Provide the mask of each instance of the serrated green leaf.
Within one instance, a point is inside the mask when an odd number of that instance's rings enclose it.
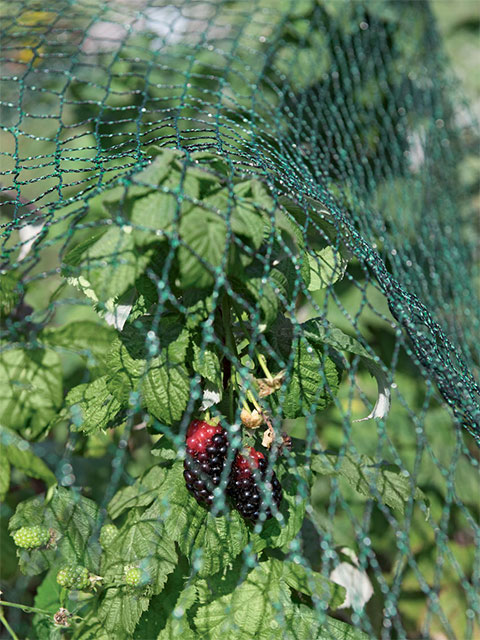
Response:
[[[179,247],[178,252],[181,286],[186,289],[190,287],[203,288],[210,287],[214,282],[212,271],[221,265],[226,249],[226,235],[227,229],[225,221],[218,215],[213,212],[199,207],[195,207],[181,218],[180,225],[180,236],[184,244]]]
[[[335,250],[332,246],[328,246],[323,249],[315,251],[314,255],[307,253],[308,262],[310,270],[310,281],[308,285],[308,290],[313,292],[333,284],[343,277],[347,264],[338,250]]]
[[[57,354],[51,350],[36,349],[28,351],[19,349],[11,349],[0,353],[0,422],[6,427],[18,430],[28,434],[31,439],[37,437],[47,425],[61,405],[62,399],[62,374],[60,360]]]
[[[121,335],[113,344],[109,357],[110,373],[107,382],[108,388],[120,402],[128,402],[131,391],[137,390],[141,392],[142,405],[160,421],[168,425],[180,419],[188,403],[190,395],[190,377],[186,367],[182,364],[185,359],[190,335],[174,318],[164,318],[159,321],[156,332],[151,331],[151,318],[136,319],[134,325],[126,325]],[[147,360],[150,351],[148,342],[160,355]]]
[[[63,256],[62,265],[63,269],[62,271],[65,276],[70,275],[71,271],[68,267],[78,267],[82,262],[84,256],[88,251],[101,237],[107,231],[107,227],[101,227],[96,229],[92,229],[89,233],[89,236],[74,246]]]
[[[149,149],[149,152],[155,155],[154,159],[141,171],[134,176],[132,180],[137,185],[147,185],[145,190],[150,190],[163,182],[172,169],[172,163],[178,158],[182,156],[179,150],[156,147],[152,145]],[[135,194],[140,193],[135,185]]]
[[[20,503],[9,522],[9,528],[12,532],[23,526],[42,525],[54,530],[58,540],[55,546],[46,550],[36,549],[31,551],[17,550],[20,568],[25,575],[36,575],[53,565],[59,556],[66,562],[83,565],[93,572],[97,574],[101,549],[99,545],[93,538],[93,533],[97,530],[99,514],[99,509],[95,503],[73,491],[60,487],[56,487],[50,500],[46,505],[44,496],[36,496]]]
[[[301,604],[287,608],[285,612],[286,621],[285,625],[288,635],[289,640],[370,640],[369,636],[348,624],[316,611],[305,605]]]
[[[186,613],[196,601],[196,590],[193,583],[185,585],[189,570],[185,559],[180,558],[179,563],[169,578],[162,592],[152,598],[149,608],[143,615],[136,629],[136,637],[141,638],[148,638],[160,640],[172,640],[180,638],[190,640],[194,640],[193,631],[188,621]]]
[[[76,430],[84,431],[88,434],[94,433],[101,429],[105,429],[111,426],[117,426],[118,422],[117,414],[121,411],[122,407],[121,403],[111,394],[106,384],[107,376],[103,376],[90,383],[82,384],[75,387],[68,393],[65,400],[66,408],[63,414],[69,416]]]
[[[289,601],[290,597],[288,588],[281,580],[281,571],[269,561],[261,563],[250,572],[242,583],[230,594],[223,596],[204,606],[200,606],[194,619],[195,625],[201,637],[210,640],[219,640],[232,637],[238,640],[250,640],[255,637],[264,640],[272,640],[281,636],[284,621],[282,612],[275,607],[281,601]]]
[[[220,215],[224,216],[229,220],[232,230],[236,234],[250,239],[257,250],[263,242],[264,234],[264,220],[260,211],[255,207],[253,202],[250,198],[246,198],[240,193],[237,185],[236,189],[237,197],[233,199],[227,188],[222,189],[211,196],[205,199],[205,205],[218,210]],[[241,183],[245,190],[245,183]],[[250,185],[246,184],[249,190]]]
[[[340,620],[334,619],[336,618],[327,617],[327,622],[324,628],[322,628],[322,634],[319,640],[370,640],[370,636],[358,629]]]
[[[6,460],[7,473],[10,465],[25,473],[27,476],[43,480],[49,488],[57,483],[55,475],[43,461],[34,453],[30,444],[15,432],[0,425],[0,449],[2,457]],[[4,472],[0,472],[0,479]]]
[[[186,488],[183,476],[183,465],[181,461],[176,461],[167,471],[165,481],[160,490],[160,497],[150,509],[156,509],[159,516],[165,524],[165,530],[169,538],[177,542],[181,550],[194,564],[200,576],[213,574],[229,565],[241,553],[248,541],[247,529],[241,517],[237,511],[231,511],[224,515],[215,517],[203,507],[197,504]]]
[[[201,348],[199,340],[192,342],[194,356],[192,364],[195,371],[200,375],[211,382],[218,387],[221,387],[222,381],[222,374],[220,360],[218,356],[211,346],[208,346]]]
[[[155,239],[155,231],[167,232],[172,230],[176,212],[179,205],[177,200],[173,194],[166,193],[159,191],[155,191],[143,197],[135,200],[132,209],[131,222],[137,226],[145,229],[145,231],[135,230],[135,242],[138,244],[148,243]]]
[[[156,465],[147,471],[133,484],[118,491],[108,505],[108,512],[111,518],[115,519],[121,515],[125,510],[148,506],[155,500],[161,490],[161,486],[166,478],[166,471],[161,465]]]
[[[383,461],[379,461],[372,457],[364,455],[356,456],[348,452],[343,455],[329,454],[317,454],[312,457],[311,470],[320,475],[335,475],[345,479],[358,493],[381,502],[392,508],[397,509],[404,515],[406,506],[411,499],[427,502],[426,495],[417,487],[413,487],[408,475],[404,475],[396,465]]]
[[[97,610],[97,616],[102,627],[108,635],[108,637],[112,637],[124,639],[131,638],[137,624],[141,617],[143,612],[147,610],[149,605],[150,599],[144,595],[132,593],[123,587],[111,587],[106,592],[104,597]]]
[[[273,559],[272,562],[281,562],[284,580],[291,588],[310,596],[314,596],[327,603],[330,608],[334,609],[341,605],[345,600],[345,589],[341,586],[336,584],[318,572],[314,571],[303,565],[290,561],[282,561]]]
[[[314,318],[302,324],[303,335],[311,344],[320,346],[326,344],[339,351],[345,351],[371,360],[373,357],[362,345],[357,339],[345,334],[342,330],[326,321],[324,317],[319,318]]]
[[[153,253],[153,248],[149,251],[143,250],[141,252],[136,250],[132,228],[128,226],[111,226],[97,241],[84,252],[77,276],[81,276],[87,280],[99,300],[106,301],[113,299],[121,295],[134,284],[135,280],[143,273]]]
[[[142,395],[148,411],[161,422],[168,425],[181,419],[190,397],[190,376],[185,366],[173,363],[167,360],[155,359],[150,365],[141,387]]]
[[[322,349],[313,347],[307,343],[305,339],[301,338],[294,345],[294,360],[282,407],[284,413],[287,418],[297,418],[325,408],[331,403],[338,389],[340,377],[339,371],[332,359],[324,354]]]
[[[293,469],[283,459],[278,461],[275,466],[275,472],[282,486],[283,498],[279,510],[284,520],[278,521],[276,517],[266,520],[260,533],[251,533],[251,540],[255,551],[257,552],[265,548],[283,548],[296,537],[304,520],[307,501],[310,489],[311,478],[305,464],[297,459]]]
[[[89,359],[89,368],[105,366],[107,356],[116,333],[114,329],[104,323],[98,323],[91,321],[77,321],[58,327],[50,327],[43,330],[39,337],[39,341],[47,346],[60,348],[84,357]]]
[[[165,535],[163,525],[156,514],[148,510],[140,516],[132,509],[116,537],[114,547],[106,549],[102,557],[101,574],[107,582],[122,580],[126,566],[132,565],[140,568],[147,581],[146,591],[139,588],[136,593],[127,585],[109,589],[97,610],[97,616],[103,623],[106,630],[115,635],[123,633],[132,634],[143,612],[147,609],[151,595],[160,593],[167,580],[167,576],[174,570],[177,562],[177,556],[174,543]]]

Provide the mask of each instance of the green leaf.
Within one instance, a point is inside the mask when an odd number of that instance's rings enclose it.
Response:
[[[345,601],[345,588],[334,583],[323,575],[295,562],[289,561],[282,561],[274,559],[273,562],[278,562],[282,564],[283,576],[286,582],[290,587],[307,595],[316,597],[327,603],[331,609],[335,609]]]
[[[148,185],[149,190],[161,184],[172,170],[172,164],[177,158],[181,157],[181,152],[174,149],[161,148],[152,146],[147,150],[156,156],[145,168],[133,177],[133,182],[137,185]],[[139,193],[138,189],[135,185],[134,190],[135,194]]]
[[[8,482],[8,472],[10,464],[30,477],[36,478],[44,481],[48,487],[54,486],[57,482],[55,475],[41,459],[35,455],[29,443],[23,439],[15,432],[0,425],[0,450],[2,458],[6,461],[7,475],[6,479]],[[0,473],[0,478],[6,481],[3,469]]]
[[[210,287],[214,282],[214,276],[211,272],[221,265],[226,249],[226,235],[227,229],[225,221],[218,215],[213,212],[199,207],[195,207],[181,218],[180,225],[180,236],[184,244],[179,247],[178,256],[181,286],[186,289],[190,287],[203,288]]]
[[[39,586],[36,593],[34,601],[34,606],[51,612],[53,614],[60,608],[60,595],[62,588],[57,582],[56,579],[57,570],[54,569],[49,571],[45,576],[42,582]]]
[[[282,636],[283,622],[283,614],[275,607],[290,601],[289,588],[281,580],[281,568],[269,560],[261,563],[250,572],[242,583],[228,595],[223,596],[204,606],[200,606],[194,619],[195,625],[200,637],[210,640],[222,640],[226,638],[235,638],[239,640],[250,640],[254,638],[273,640]]]
[[[155,191],[144,197],[135,200],[132,209],[131,222],[137,226],[145,228],[145,231],[135,230],[135,243],[142,244],[150,242],[155,238],[155,231],[167,232],[172,230],[176,212],[179,205],[177,200],[173,194],[166,193],[159,191]]]
[[[253,307],[252,312],[259,308],[261,312],[261,322],[267,327],[271,326],[277,317],[279,304],[278,295],[275,290],[276,284],[272,278],[272,284],[259,277],[252,277],[241,279],[232,275],[230,282],[234,291],[242,297],[246,304]],[[281,279],[281,273],[277,271],[277,280]]]
[[[4,500],[9,488],[10,484],[10,466],[3,443],[0,449],[0,501]]]
[[[160,488],[166,477],[166,471],[161,465],[156,465],[147,471],[133,484],[118,491],[108,505],[108,512],[111,518],[115,519],[121,515],[125,510],[142,507],[149,506],[159,494]]]
[[[28,351],[19,349],[12,349],[0,353],[0,422],[6,427],[19,430],[28,434],[31,439],[37,437],[47,425],[62,403],[62,372],[58,354],[50,350],[37,349]]]
[[[156,358],[151,362],[146,376],[141,387],[142,394],[148,411],[161,422],[169,425],[181,418],[190,398],[190,376],[185,366],[173,363],[167,360]]]
[[[120,402],[128,402],[131,391],[140,391],[143,404],[157,419],[166,424],[170,424],[180,419],[188,403],[190,395],[190,376],[184,364],[189,340],[188,331],[177,321],[175,317],[160,318],[155,332],[151,330],[151,318],[137,319],[133,325],[126,325],[120,337],[114,342],[109,358],[110,373],[107,382],[108,387]],[[159,352],[158,356],[147,359],[148,355]]]
[[[159,489],[159,497],[151,508],[165,524],[165,530],[169,538],[177,542],[181,550],[194,565],[200,576],[210,575],[225,568],[242,552],[248,541],[248,535],[246,526],[237,510],[220,516],[215,516],[197,503],[187,490],[183,476],[183,463],[177,460],[166,473],[165,480]]]
[[[294,360],[282,407],[286,418],[297,418],[325,408],[332,402],[333,396],[337,393],[341,374],[332,359],[324,354],[323,349],[312,347],[305,339],[301,338],[294,343]]]
[[[106,301],[118,297],[134,284],[135,280],[145,271],[147,265],[151,258],[153,250],[148,251],[144,250],[140,252],[135,249],[134,237],[130,226],[111,226],[83,255],[80,271],[76,275],[81,276],[87,281],[99,300]]]
[[[352,488],[362,495],[376,500],[392,508],[397,509],[404,515],[405,508],[411,499],[427,502],[426,495],[417,487],[413,487],[408,475],[403,474],[398,466],[384,461],[379,461],[372,457],[364,455],[359,456],[349,452],[342,455],[319,453],[313,456],[311,470],[320,475],[334,475],[345,479]]]
[[[313,345],[319,346],[326,344],[339,351],[344,351],[369,359],[373,359],[373,357],[362,345],[357,339],[346,334],[340,329],[332,325],[322,317],[320,318],[314,318],[302,324],[303,336]]]
[[[220,360],[218,356],[211,346],[208,345],[201,348],[199,339],[198,339],[192,343],[194,356],[192,365],[194,370],[200,375],[211,382],[215,385],[220,388],[222,383],[222,376]]]
[[[224,216],[226,220],[229,220],[232,230],[236,234],[250,239],[254,247],[258,249],[262,243],[264,238],[264,219],[261,212],[255,207],[253,201],[240,195],[233,199],[226,188],[217,192],[204,200],[205,205],[217,209],[220,215]],[[238,192],[238,185],[235,190]]]
[[[44,496],[36,496],[20,503],[17,508],[9,523],[9,528],[12,532],[23,526],[42,525],[52,529],[55,533],[57,541],[56,546],[44,550],[36,549],[29,551],[23,549],[18,551],[20,569],[27,575],[35,575],[50,567],[61,557],[63,561],[82,565],[97,574],[101,549],[93,537],[98,528],[99,509],[95,503],[73,491],[60,487],[56,487],[49,502],[45,502]]]
[[[324,628],[322,628],[322,634],[319,640],[371,640],[370,636],[358,629],[340,620],[334,619],[336,618],[327,617],[327,622]]]
[[[115,330],[104,323],[98,323],[91,321],[77,321],[58,327],[52,327],[44,329],[39,336],[39,341],[43,344],[71,352],[75,353],[88,359],[89,363],[89,368],[105,366],[108,353],[111,347],[112,342],[116,335]]]
[[[286,622],[285,626],[290,640],[370,640],[369,636],[348,624],[316,611],[305,605],[301,604],[292,606],[285,611]]]
[[[363,347],[359,341],[349,336],[336,327],[330,325],[327,321],[322,318],[315,318],[303,324],[304,335],[310,344],[315,346],[328,345],[338,351],[345,351],[359,356],[370,373],[376,378],[378,389],[378,398],[373,410],[365,420],[372,418],[383,418],[388,414],[390,407],[391,385],[380,364],[380,359]]]
[[[107,229],[106,227],[100,227],[89,231],[89,236],[72,247],[64,256],[62,261],[63,273],[66,276],[70,275],[71,271],[68,267],[79,267],[85,255],[88,251],[105,233]],[[120,192],[118,196],[120,200]]]
[[[106,384],[107,376],[103,376],[90,383],[82,384],[75,387],[68,393],[65,402],[67,408],[61,413],[70,417],[76,429],[91,434],[101,429],[105,429],[112,426],[118,426],[118,420],[117,415],[121,411],[122,407],[121,403],[111,394]]]
[[[141,517],[133,509],[117,535],[114,547],[108,548],[102,557],[101,574],[107,583],[122,580],[126,566],[131,565],[138,566],[147,578],[147,585],[143,591],[139,588],[137,594],[127,585],[108,589],[97,611],[97,616],[103,623],[106,630],[113,634],[132,633],[142,614],[148,607],[150,596],[161,592],[169,574],[174,570],[177,563],[177,556],[174,543],[164,534],[163,525],[156,515],[147,510]]]
[[[292,467],[283,459],[278,460],[275,465],[275,472],[282,486],[283,496],[279,511],[283,519],[279,522],[276,518],[271,518],[265,521],[260,533],[252,533],[251,538],[255,552],[267,548],[283,548],[296,537],[304,521],[306,506],[310,491],[311,475],[306,464],[298,456]]]
[[[160,640],[171,640],[180,639],[195,640],[195,636],[187,618],[186,613],[197,600],[195,584],[191,583],[185,586],[189,571],[186,560],[181,558],[175,570],[170,576],[162,592],[152,598],[149,608],[143,615],[136,629],[136,637],[141,638],[150,638]]]
[[[332,246],[328,246],[323,249],[316,251],[314,255],[307,253],[308,261],[310,269],[310,281],[308,286],[308,290],[313,292],[333,284],[344,276],[346,267],[348,263],[342,257],[339,251],[334,249]]]

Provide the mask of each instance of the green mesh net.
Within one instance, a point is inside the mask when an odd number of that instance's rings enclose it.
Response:
[[[480,432],[478,250],[478,129],[468,96],[457,82],[438,32],[436,18],[473,75],[479,17],[473,3],[446,3],[322,0],[177,0],[58,1],[52,5],[22,0],[2,5],[0,200],[1,209],[0,478],[2,537],[2,637],[96,639],[303,640],[389,638],[473,639],[480,635],[479,488]]]

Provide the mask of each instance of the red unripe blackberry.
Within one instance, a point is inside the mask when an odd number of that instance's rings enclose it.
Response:
[[[255,522],[259,517],[262,508],[262,497],[260,489],[256,482],[254,469],[259,469],[261,480],[264,480],[267,473],[268,463],[264,455],[253,448],[250,448],[248,457],[237,454],[232,467],[228,488],[228,492],[232,499],[235,507],[241,514],[244,518]],[[282,490],[280,482],[272,470],[270,481],[265,483],[265,490],[272,493],[272,498],[279,509],[282,498]],[[267,519],[272,517],[272,513],[270,507],[264,510]]]
[[[184,476],[187,488],[199,503],[209,506],[213,503],[213,489],[219,485],[228,449],[228,443],[226,431],[219,425],[211,425],[203,421],[195,420],[189,426],[186,439],[187,449],[187,456],[184,462]]]

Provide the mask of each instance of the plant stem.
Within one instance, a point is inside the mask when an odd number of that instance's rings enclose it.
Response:
[[[255,396],[254,395],[250,389],[247,392],[247,396],[250,401],[254,404],[255,409],[260,413],[262,413],[262,409],[261,407],[256,400]]]
[[[254,350],[256,351],[257,358],[260,365],[267,379],[271,379],[273,377],[272,376],[267,366],[265,356],[257,351],[258,350]]]
[[[225,344],[230,354],[235,355],[237,354],[235,339],[232,330],[232,322],[230,305],[228,296],[225,293],[222,299],[221,308],[224,332],[225,340]],[[234,407],[233,386],[236,382],[235,375],[232,369],[231,359],[225,355],[224,357],[228,362],[229,366],[223,370],[228,373],[228,383],[224,378],[224,387],[228,394],[229,406],[229,418],[233,423],[234,415]]]
[[[27,613],[38,613],[50,616],[53,614],[49,611],[48,611],[34,607],[31,607],[27,605],[23,605],[18,603],[13,603],[1,600],[0,601],[0,606],[6,606],[20,609]]]
[[[13,629],[10,626],[4,615],[2,610],[0,608],[0,620],[3,624],[5,628],[10,635],[13,640],[19,640]]]

